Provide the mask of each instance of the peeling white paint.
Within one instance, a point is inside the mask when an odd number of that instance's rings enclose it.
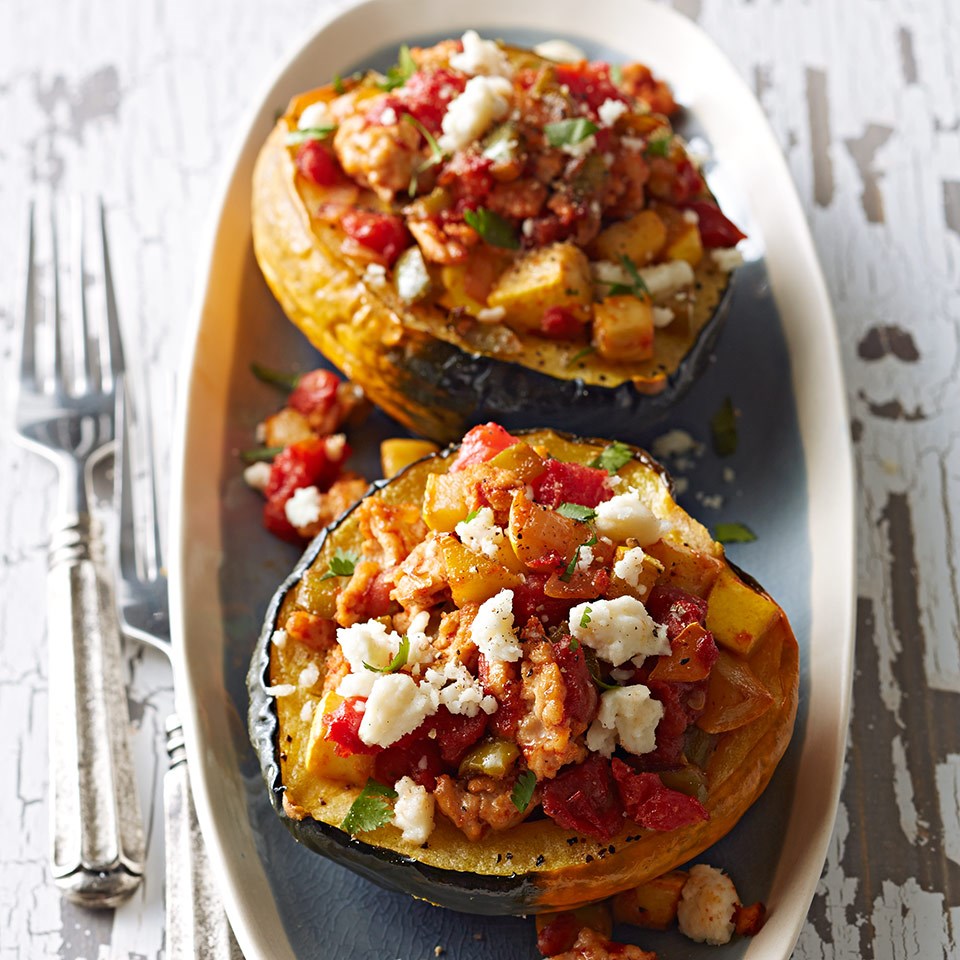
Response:
[[[900,827],[908,841],[913,844],[917,843],[920,825],[914,801],[913,788],[905,750],[900,736],[896,736],[891,743],[891,750],[893,770],[893,785],[897,808],[899,812]]]
[[[945,855],[955,863],[960,864],[960,754],[951,754],[946,757],[945,762],[937,765],[936,772],[936,783],[943,831],[942,844]]]

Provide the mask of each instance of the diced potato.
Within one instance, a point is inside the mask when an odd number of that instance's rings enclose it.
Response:
[[[724,565],[722,561],[706,553],[700,552],[672,540],[663,539],[644,548],[646,552],[662,563],[664,567],[664,576],[670,585],[702,597],[706,596]]]
[[[503,256],[489,247],[482,245],[471,250],[468,259],[460,263],[445,265],[441,271],[441,284],[444,290],[439,298],[440,304],[448,309],[464,308],[472,317],[487,308],[487,299],[496,280],[503,269]]]
[[[393,438],[382,441],[380,449],[381,464],[383,477],[388,478],[393,476],[407,466],[428,455],[439,451],[438,445],[429,441],[410,438]]]
[[[599,354],[607,359],[628,362],[648,359],[654,355],[654,328],[652,304],[649,298],[641,298],[631,295],[609,296],[594,306],[593,341]]]
[[[669,238],[665,249],[664,258],[669,261],[684,260],[695,268],[703,257],[703,248],[699,229],[697,224],[684,221],[673,235]]]
[[[323,720],[324,715],[333,712],[345,699],[332,691],[327,691],[315,709],[307,746],[306,764],[311,773],[323,777],[354,785],[363,785],[369,777],[373,775],[374,756],[355,754],[349,757],[341,757],[336,754],[334,743],[326,739],[327,727]]]
[[[269,447],[284,447],[294,443],[314,436],[306,416],[295,408],[286,407],[278,413],[267,418],[265,422],[265,445]]]
[[[457,523],[465,519],[469,511],[467,500],[468,492],[463,481],[463,473],[431,474],[427,479],[423,501],[422,513],[424,521],[430,529],[452,533]]]
[[[539,330],[544,312],[550,307],[562,307],[583,324],[589,320],[593,298],[593,286],[587,257],[579,248],[569,243],[555,243],[545,247],[529,251],[513,263],[500,277],[488,297],[488,306],[505,308],[505,324],[520,330]]]
[[[708,602],[706,624],[718,644],[744,656],[751,654],[757,642],[777,621],[781,615],[780,609],[770,598],[747,585],[730,568],[724,567],[714,584],[707,598]]]
[[[697,725],[707,733],[718,734],[737,729],[755,721],[773,705],[774,698],[753,672],[745,660],[722,649],[709,677],[705,709],[697,721]]]
[[[569,928],[571,932],[586,927],[596,931],[608,938],[612,937],[613,923],[610,907],[605,900],[572,910],[561,913],[540,913],[535,916],[536,929],[539,936],[543,930],[560,917],[565,922],[569,919],[568,914],[572,914],[573,918]]]
[[[489,461],[492,466],[514,473],[523,483],[527,483],[545,471],[544,458],[539,454],[528,444],[522,441],[510,446],[500,452]]]
[[[612,574],[610,585],[605,595],[610,598],[626,595],[630,595],[642,601],[647,599],[657,580],[664,570],[663,564],[659,561],[645,552],[643,558],[641,571],[636,586]],[[614,569],[617,562],[621,560],[630,548],[623,546],[618,546],[614,558]]]
[[[614,916],[617,921],[647,928],[663,930],[672,925],[676,918],[682,890],[688,878],[688,874],[683,871],[672,871],[645,883],[616,895],[613,900],[613,908]]]
[[[591,537],[592,532],[587,526],[527,499],[523,490],[517,490],[514,495],[510,508],[508,534],[511,545],[518,558],[529,568],[542,567],[553,558],[557,564],[566,563],[578,547]]]
[[[667,229],[661,217],[651,210],[644,210],[627,220],[616,223],[602,231],[593,242],[592,251],[596,258],[619,264],[621,256],[627,256],[638,266],[643,266],[653,261],[661,251],[667,238]]]
[[[452,596],[458,608],[469,602],[482,603],[503,589],[512,589],[522,584],[522,575],[511,571],[501,564],[469,549],[452,536],[442,539],[441,549]]]

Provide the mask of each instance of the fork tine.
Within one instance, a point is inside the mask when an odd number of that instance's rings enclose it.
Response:
[[[33,390],[37,388],[36,343],[36,334],[37,320],[36,313],[37,285],[35,221],[36,217],[35,205],[31,202],[29,209],[26,297],[22,335],[20,363],[20,381],[23,387]]]
[[[105,210],[102,199],[98,200],[101,248],[104,272],[104,296],[106,309],[107,331],[102,357],[102,361],[111,371],[111,380],[115,382],[117,377],[125,371],[125,362],[112,274],[107,235]]]
[[[52,201],[50,210],[52,299],[53,347],[52,353],[54,386],[56,391],[69,392],[65,375],[65,368],[63,350],[63,324],[62,315],[63,309],[61,283],[61,267],[59,253],[60,240],[57,229],[57,220],[56,201]]]
[[[145,403],[144,434],[148,452],[147,459],[149,471],[149,489],[150,495],[148,499],[149,515],[149,528],[152,539],[150,544],[152,567],[151,575],[155,577],[160,575],[163,555],[162,551],[161,528],[158,506],[156,458],[149,397],[149,391],[145,390]]]
[[[116,456],[119,463],[120,474],[118,511],[119,515],[119,563],[121,575],[124,580],[140,579],[140,566],[138,562],[136,523],[133,495],[133,486],[132,453],[130,445],[131,436],[129,426],[131,412],[125,379],[122,374],[115,383],[116,393],[116,406],[115,419],[117,431],[117,448]]]

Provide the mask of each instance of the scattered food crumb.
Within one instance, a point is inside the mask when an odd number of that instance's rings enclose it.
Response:
[[[710,495],[698,492],[695,497],[703,506],[709,509],[719,509],[723,506],[724,498],[721,494],[716,494]]]
[[[726,466],[723,470],[723,480],[727,483],[733,483],[736,477],[736,473],[732,467]]]
[[[441,945],[437,945],[434,949],[434,955],[438,957],[444,954],[445,950]]]
[[[481,941],[485,940],[485,935],[481,932],[475,932],[473,935],[473,939],[476,941]]]

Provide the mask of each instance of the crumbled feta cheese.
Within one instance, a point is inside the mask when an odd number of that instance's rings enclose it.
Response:
[[[393,631],[388,631],[382,622],[372,619],[366,622],[355,624],[349,627],[338,627],[336,636],[344,657],[350,665],[353,672],[360,673],[365,671],[364,662],[376,668],[385,668],[396,655],[402,638],[399,634]]]
[[[418,845],[425,843],[434,828],[434,815],[435,801],[433,795],[407,775],[396,782],[394,788],[398,795],[394,805],[393,823],[402,831],[402,841]]]
[[[392,126],[398,124],[398,119],[396,111],[393,107],[388,106],[381,111],[380,116],[380,123],[385,126]]]
[[[496,121],[502,118],[508,111],[512,85],[506,78],[475,76],[468,81],[462,94],[451,101],[442,121],[442,134],[437,143],[443,151],[455,152],[468,146],[482,135]]]
[[[297,528],[303,528],[315,523],[319,520],[321,506],[320,493],[316,486],[308,486],[297,489],[284,506],[285,517],[291,525]]]
[[[278,648],[282,648],[285,646],[288,639],[288,635],[284,629],[276,629],[271,636],[271,643]]]
[[[624,480],[623,478],[615,474],[609,474],[604,480],[604,486],[613,491],[616,491],[623,484]]]
[[[298,679],[298,686],[302,688],[308,688],[313,686],[319,680],[320,674],[319,668],[315,663],[311,662],[301,670]]]
[[[593,562],[594,558],[594,552],[591,546],[582,545],[578,551],[576,569],[582,572],[587,571]]]
[[[598,108],[598,115],[602,125],[608,127],[612,127],[621,116],[629,110],[628,105],[622,100],[609,98],[605,100]]]
[[[677,915],[680,931],[692,940],[717,945],[729,943],[735,929],[734,912],[739,899],[733,883],[729,877],[716,868],[703,864],[697,864],[690,869],[688,879],[682,889]]]
[[[535,227],[535,221],[531,218],[525,218],[521,225],[521,231],[524,237],[529,238],[533,235]]]
[[[662,523],[640,499],[636,490],[616,495],[610,499],[599,504],[596,508],[596,526],[599,533],[621,543],[630,538],[635,539],[640,547],[654,543],[662,537]]]
[[[639,579],[643,569],[644,551],[639,547],[633,547],[626,551],[620,559],[615,562],[613,569],[614,575],[635,588],[639,587]]]
[[[294,684],[278,684],[271,686],[265,686],[264,689],[267,694],[276,698],[288,696],[296,692],[297,688]]]
[[[724,499],[721,494],[717,494],[709,495],[702,492],[697,493],[697,498],[703,506],[709,509],[720,509],[723,505]]]
[[[522,649],[514,633],[513,594],[511,590],[504,589],[481,604],[470,628],[471,639],[488,662],[515,662],[522,657]]]
[[[313,129],[321,126],[325,124],[329,121],[329,109],[328,104],[324,101],[317,101],[304,108],[298,120],[298,128],[302,130],[307,129]]]
[[[481,683],[463,664],[447,661],[440,670],[428,668],[420,688],[433,706],[433,713],[443,704],[451,713],[474,717],[481,710],[489,715],[497,710],[498,704],[494,696],[486,695]]]
[[[657,726],[664,713],[663,705],[651,697],[649,689],[641,683],[602,692],[598,712],[586,735],[587,749],[610,757],[618,741],[628,752],[638,755],[653,751],[656,747],[655,735]]]
[[[718,248],[711,250],[711,257],[719,269],[725,272],[729,272],[744,264],[744,258],[738,249],[732,247],[730,248]]]
[[[502,305],[495,307],[489,307],[481,309],[476,315],[476,320],[482,323],[493,323],[500,322],[506,316],[506,310]]]
[[[432,640],[425,632],[430,620],[429,611],[419,611],[411,620],[406,633],[409,645],[407,664],[414,668],[415,673],[419,672],[419,665],[430,663],[435,659],[436,653]]]
[[[354,697],[369,697],[378,676],[375,672],[364,669],[359,672],[348,674],[342,678],[335,691],[338,695],[345,698]]]
[[[379,286],[386,283],[386,269],[384,265],[371,262],[367,266],[364,272],[363,277],[364,283],[374,286]]]
[[[575,143],[565,143],[561,145],[560,149],[565,153],[575,158],[581,158],[592,152],[596,147],[597,142],[595,135],[592,134]]]
[[[493,509],[483,506],[469,522],[463,521],[456,525],[455,531],[460,540],[468,549],[492,559],[496,557],[504,540],[504,530],[495,524]]]
[[[594,280],[600,283],[612,285],[619,284],[631,285],[632,279],[629,273],[622,265],[607,261],[596,261],[590,263],[590,269]]]
[[[346,445],[346,436],[342,433],[336,433],[326,437],[324,441],[324,451],[329,460],[341,460],[344,456],[344,449]]]
[[[540,43],[534,46],[533,51],[543,58],[562,63],[567,62],[578,62],[586,59],[586,55],[583,50],[567,40],[559,39],[552,39]]]
[[[659,329],[668,326],[675,318],[675,314],[673,310],[669,308],[654,305],[652,309],[652,314],[654,327]]]
[[[271,467],[269,463],[262,461],[251,464],[244,469],[243,478],[247,485],[253,489],[260,492],[264,492],[270,479]]]
[[[642,152],[646,150],[646,142],[643,138],[627,136],[623,136],[620,141],[622,146],[630,150],[638,152]]]
[[[685,209],[682,213],[683,220],[692,224],[699,224],[699,215],[694,209]]]
[[[695,278],[693,268],[686,260],[673,260],[661,264],[657,264],[643,268],[639,272],[651,296],[655,297],[670,294],[693,283]]]
[[[360,739],[366,744],[387,747],[415,729],[428,717],[436,713],[437,708],[432,699],[409,675],[402,673],[377,675],[368,697],[359,730]]]
[[[267,432],[266,425],[263,421],[257,424],[255,432],[255,439],[258,444],[263,444],[266,442]]]
[[[450,56],[450,67],[472,76],[479,75],[509,77],[513,76],[513,70],[505,53],[495,41],[482,39],[475,30],[468,30],[462,36],[463,51]]]
[[[687,432],[679,429],[673,429],[663,434],[654,440],[652,447],[652,451],[655,457],[662,458],[682,456],[699,453],[703,446]]]
[[[584,645],[594,650],[599,658],[617,667],[628,660],[640,661],[647,656],[669,654],[671,649],[664,627],[654,622],[641,601],[631,596],[623,596],[608,600],[594,600],[573,606],[569,615],[570,634]],[[583,619],[590,621],[584,626]]]
[[[300,715],[300,719],[305,723],[308,723],[312,721],[313,714],[316,707],[316,701],[309,700],[304,702]]]

